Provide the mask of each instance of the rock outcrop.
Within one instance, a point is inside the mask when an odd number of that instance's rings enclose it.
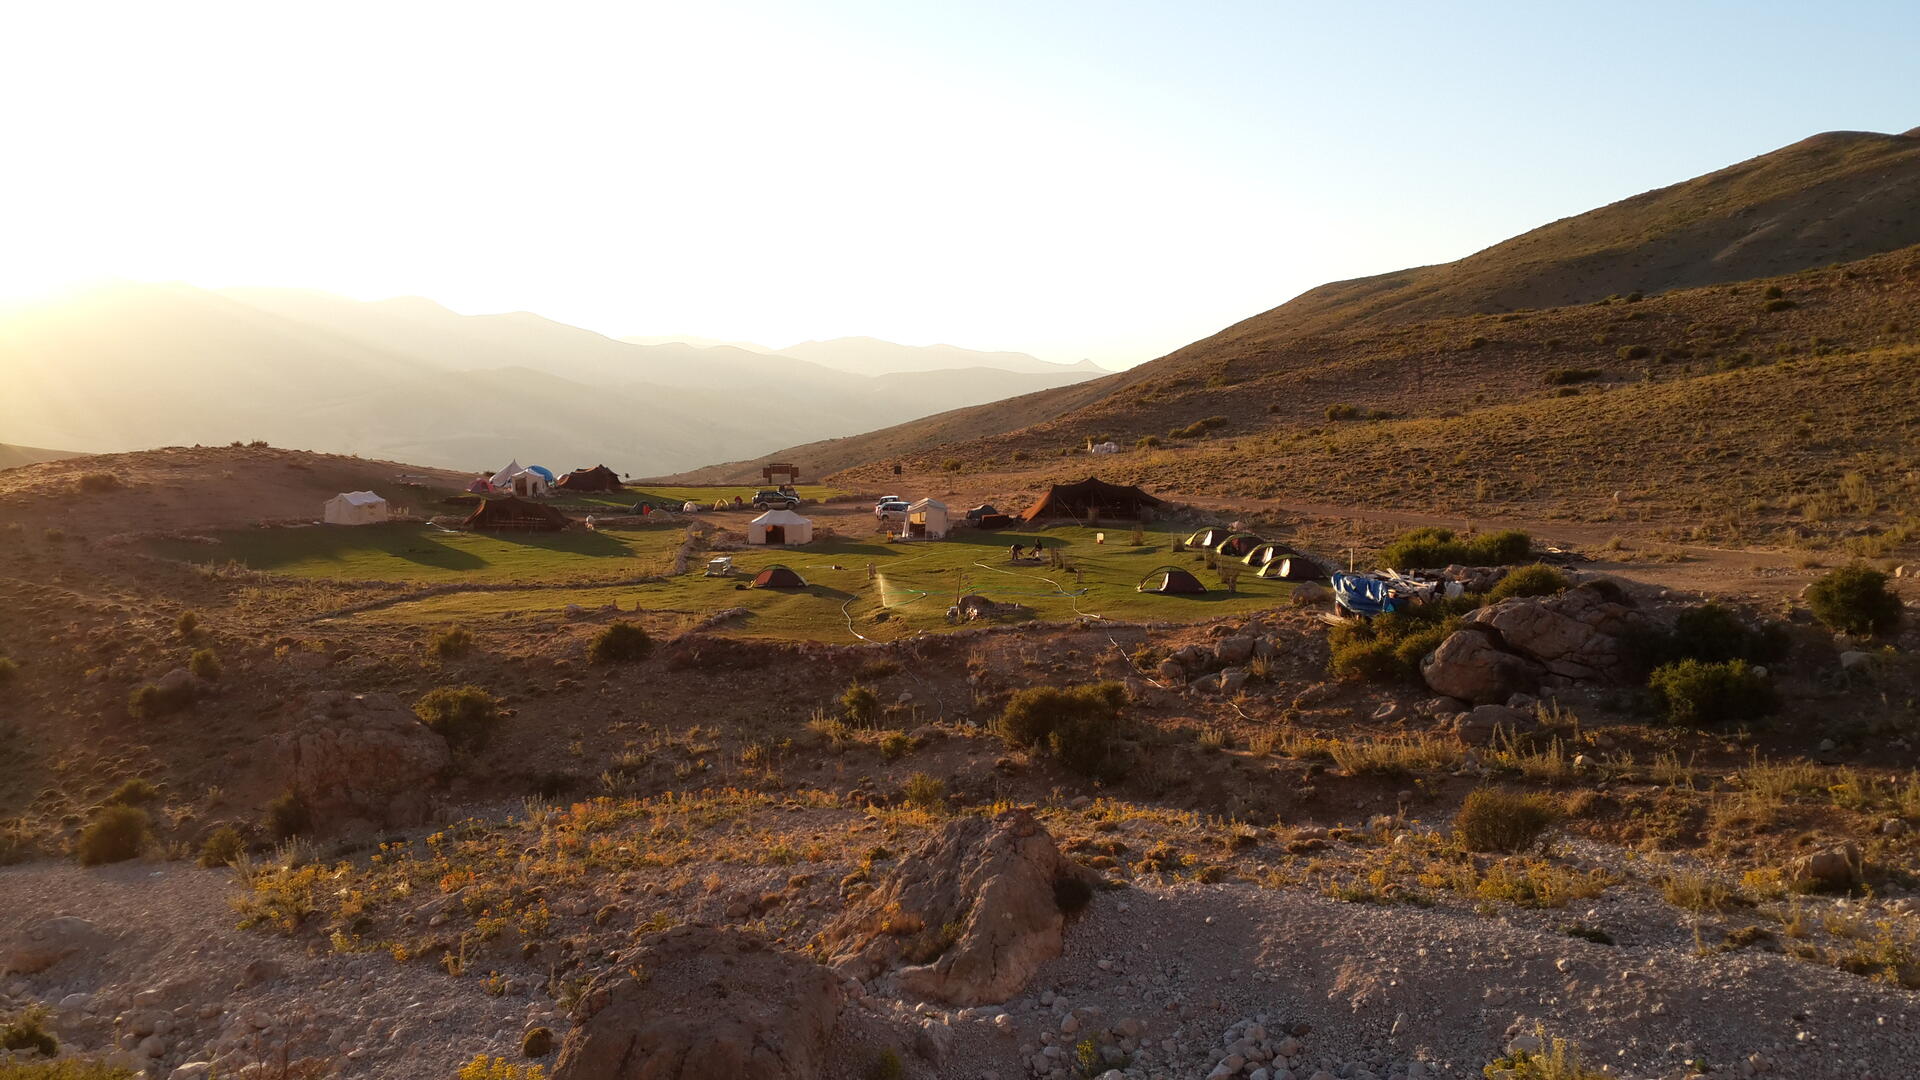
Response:
[[[0,976],[38,973],[54,966],[70,956],[97,951],[108,943],[108,936],[91,921],[76,916],[57,916],[23,927],[0,945]]]
[[[904,859],[879,887],[853,904],[821,934],[821,947],[837,971],[858,979],[872,979],[892,970],[903,991],[959,1005],[999,1003],[1015,995],[1044,963],[1061,954],[1066,916],[1089,899],[1095,875],[1062,855],[1045,829],[1028,812],[1014,809],[991,819],[969,816],[950,823],[940,835]]]
[[[740,930],[685,926],[646,936],[614,969],[587,988],[552,1073],[553,1080],[708,1080],[719,1077],[752,1077],[758,1080],[816,1080],[828,1063],[828,1047],[846,997],[842,981],[812,960],[775,948],[756,935]]]
[[[1478,610],[1422,664],[1422,677],[1435,692],[1481,705],[1503,703],[1515,693],[1535,693],[1541,686],[1626,682],[1633,676],[1633,638],[1651,623],[1614,588],[1591,583],[1552,597],[1510,599]]]
[[[307,718],[296,730],[264,739],[266,764],[302,798],[318,821],[335,823],[355,818],[390,827],[424,821],[430,809],[429,790],[452,764],[447,742],[428,728],[393,695],[384,693],[354,694],[332,691],[312,695],[307,701]]]

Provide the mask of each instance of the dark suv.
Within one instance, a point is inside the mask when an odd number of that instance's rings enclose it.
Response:
[[[755,493],[751,501],[753,508],[761,510],[782,509],[796,509],[801,503],[801,499],[795,495],[772,489],[763,489]]]

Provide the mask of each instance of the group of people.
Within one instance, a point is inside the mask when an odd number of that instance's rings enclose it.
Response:
[[[1010,545],[1010,560],[1017,562],[1026,559],[1039,560],[1042,556],[1043,542],[1037,539],[1030,549],[1024,548],[1021,544],[1017,543]]]

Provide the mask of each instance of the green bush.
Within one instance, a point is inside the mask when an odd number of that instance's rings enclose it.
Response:
[[[124,861],[138,856],[151,838],[150,822],[146,812],[132,806],[114,805],[100,808],[76,840],[76,854],[82,865],[91,866]]]
[[[1420,680],[1419,662],[1438,647],[1461,624],[1455,613],[1478,605],[1478,597],[1465,597],[1453,602],[1440,601],[1417,608],[1336,625],[1329,631],[1329,673],[1336,677],[1378,683]]]
[[[220,678],[223,668],[215,650],[202,648],[191,653],[188,668],[193,675],[204,680],[214,680]]]
[[[1570,586],[1566,576],[1555,568],[1542,563],[1535,563],[1512,570],[1489,591],[1488,598],[1490,603],[1513,597],[1529,597],[1554,595],[1564,591]]]
[[[1886,588],[1887,575],[1857,563],[1831,571],[1812,584],[1806,595],[1815,617],[1834,630],[1856,635],[1892,633],[1902,618],[1901,600]]]
[[[910,806],[927,811],[937,811],[945,808],[946,788],[944,782],[923,772],[917,772],[910,777],[903,788],[903,797]]]
[[[298,793],[289,789],[267,804],[264,822],[267,833],[276,840],[285,840],[309,831],[312,823],[310,808]]]
[[[456,659],[470,652],[476,639],[471,631],[462,626],[455,625],[447,627],[433,634],[429,640],[428,650],[431,655],[440,659]]]
[[[197,630],[199,623],[198,615],[192,611],[185,611],[180,614],[176,621],[176,630],[179,637],[183,638],[190,638]]]
[[[1328,420],[1337,421],[1355,420],[1361,416],[1361,410],[1357,407],[1343,402],[1326,406],[1325,415]]]
[[[197,859],[198,865],[204,868],[216,868],[230,865],[244,854],[246,847],[245,840],[236,828],[230,826],[223,826],[210,835],[203,843]]]
[[[1518,853],[1532,848],[1559,819],[1559,810],[1552,800],[1543,795],[1518,793],[1495,788],[1479,788],[1469,793],[1456,813],[1453,824],[1454,836],[1460,845],[1474,852]]]
[[[1715,603],[1710,602],[1681,613],[1676,619],[1662,663],[1691,659],[1707,662],[1743,660],[1753,663],[1771,662],[1785,656],[1789,643],[1783,628],[1778,623],[1768,623],[1762,630],[1751,629],[1734,611]]]
[[[1395,570],[1430,569],[1455,564],[1478,565],[1509,565],[1525,561],[1531,554],[1531,541],[1527,532],[1508,530],[1461,539],[1452,530],[1436,527],[1421,527],[1403,533],[1383,548],[1380,557],[1382,564]]]
[[[839,702],[843,716],[848,723],[859,725],[870,725],[877,720],[879,713],[879,698],[872,689],[857,681],[848,686],[841,696]]]
[[[503,719],[500,700],[480,686],[468,684],[458,687],[440,687],[428,692],[414,705],[414,712],[428,728],[441,735],[453,750],[482,749]]]
[[[1780,299],[1784,294],[1782,288],[1776,285],[1771,285],[1766,287],[1762,294],[1764,299]]]
[[[1125,688],[1115,681],[1064,687],[1031,687],[1012,694],[997,723],[998,733],[1008,744],[1052,757],[1068,769],[1088,775],[1116,777],[1124,774],[1122,709],[1126,700]]]
[[[1146,435],[1136,441],[1136,449],[1145,450],[1161,447],[1162,442],[1158,435]]]
[[[1615,354],[1622,360],[1630,361],[1646,358],[1652,354],[1651,347],[1640,344],[1619,347]]]
[[[594,637],[588,652],[589,661],[596,664],[635,662],[644,659],[652,651],[654,644],[644,627],[631,621],[617,621],[607,626]]]
[[[34,1005],[0,1025],[0,1050],[13,1051],[32,1051],[46,1057],[57,1056],[59,1048],[58,1041],[45,1025],[45,1010],[41,1007]]]
[[[1768,681],[1741,659],[1714,663],[1688,659],[1657,667],[1649,677],[1649,686],[1668,723],[1690,727],[1704,727],[1732,721],[1742,721],[1771,713],[1777,706],[1776,696]]]
[[[160,791],[146,779],[134,778],[126,781],[104,800],[104,805],[133,805],[157,801],[160,797]]]

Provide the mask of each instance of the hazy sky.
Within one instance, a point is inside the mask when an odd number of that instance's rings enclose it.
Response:
[[[466,312],[526,309],[613,334],[694,334],[774,344],[857,333],[1125,365],[1154,357],[1324,281],[1456,258],[1527,228],[1752,156],[1825,129],[1907,130],[1920,123],[1920,5],[1767,3],[1457,4],[934,2],[420,3],[60,3],[7,5],[0,29],[0,296],[101,277],[312,287],[367,298],[419,293]]]

